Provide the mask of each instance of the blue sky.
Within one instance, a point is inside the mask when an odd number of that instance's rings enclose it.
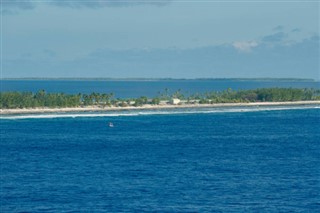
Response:
[[[192,1],[167,0],[157,1],[113,1],[109,0],[87,1],[50,0],[42,1],[1,0],[2,32],[2,77],[118,77],[123,78],[132,77],[159,78],[250,78],[263,77],[286,78],[307,78],[320,79],[319,56],[319,1],[212,1],[208,0]]]

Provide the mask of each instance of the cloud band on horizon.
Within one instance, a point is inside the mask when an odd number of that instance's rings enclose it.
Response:
[[[23,10],[28,10],[35,9],[39,4],[43,4],[60,7],[64,7],[76,9],[77,8],[86,8],[95,9],[107,7],[128,7],[145,5],[156,6],[164,6],[172,2],[174,0],[154,0],[150,1],[140,0],[129,0],[131,1],[123,0],[94,0],[96,1],[80,0],[75,1],[73,0],[50,0],[42,2],[43,1],[25,0],[24,1],[18,0],[1,0],[2,8],[2,14],[14,14],[18,12],[16,11]]]

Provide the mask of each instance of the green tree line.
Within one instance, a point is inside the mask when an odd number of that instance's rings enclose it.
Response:
[[[98,104],[101,105],[111,105],[111,99],[114,95],[112,93],[108,94],[92,93],[88,95],[86,94],[75,94],[53,93],[48,93],[42,89],[36,93],[28,92],[0,92],[0,108],[24,108],[47,107],[51,108],[62,107],[74,107],[92,105]]]
[[[105,106],[141,106],[145,104],[151,104],[155,105],[159,104],[161,100],[167,101],[172,98],[178,98],[187,102],[196,101],[201,104],[220,103],[254,102],[270,102],[293,101],[320,100],[320,90],[312,89],[282,88],[260,88],[262,89],[244,90],[235,90],[229,89],[222,91],[216,91],[186,96],[179,90],[171,94],[170,95],[166,89],[164,94],[159,93],[159,96],[150,99],[144,96],[138,98],[124,99],[114,99],[113,93],[72,94],[56,93],[48,93],[43,90],[41,90],[35,93],[29,92],[0,92],[0,106],[2,109],[15,108],[24,108],[47,107],[51,108],[64,107],[74,107],[94,105]]]
[[[206,101],[210,100],[212,104],[213,103],[241,102],[274,102],[295,101],[318,100],[320,100],[320,90],[310,89],[286,88],[258,88],[260,89],[248,90],[240,90],[236,91],[231,89],[229,89],[219,92],[219,91],[207,93],[200,97],[201,101]]]

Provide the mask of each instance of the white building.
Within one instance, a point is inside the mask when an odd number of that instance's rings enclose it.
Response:
[[[174,98],[171,100],[171,104],[176,105],[177,105],[181,102],[180,99]]]

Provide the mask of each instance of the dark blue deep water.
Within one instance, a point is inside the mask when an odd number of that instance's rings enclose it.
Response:
[[[130,116],[18,119],[1,119],[1,212],[225,212],[320,212],[320,108],[315,108],[267,111],[241,111],[212,113],[170,114],[155,114]],[[106,124],[111,120],[114,124],[114,128],[109,128]]]
[[[242,89],[243,90],[247,89],[266,88],[276,87],[295,88],[309,88],[320,89],[320,83],[315,81],[273,81],[235,80],[224,80],[165,80],[143,81],[129,81],[103,80],[99,81],[93,80],[1,80],[0,85],[1,83],[0,91],[27,91],[36,92],[43,89],[48,92],[62,92],[70,94],[76,94],[80,93],[87,94],[94,92],[105,93],[114,93],[117,98],[128,98],[144,96],[150,97],[154,97],[162,93],[167,88],[169,94],[176,92],[177,90],[181,90],[184,94],[188,95],[196,93],[201,93],[213,91],[225,90],[229,88],[236,90]]]

